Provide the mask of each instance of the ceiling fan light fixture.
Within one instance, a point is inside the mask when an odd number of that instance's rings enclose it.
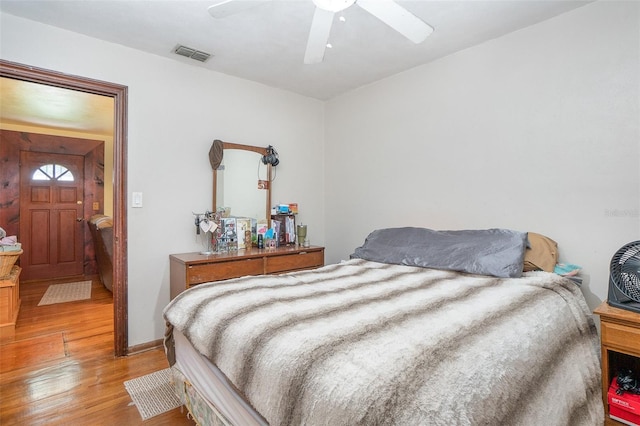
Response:
[[[356,0],[312,0],[313,2],[318,8],[335,13],[346,9],[354,4]]]

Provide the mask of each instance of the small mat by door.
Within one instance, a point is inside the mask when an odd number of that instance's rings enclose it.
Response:
[[[41,306],[74,301],[90,299],[91,297],[91,281],[83,281],[81,282],[77,282],[61,284],[50,285],[37,306]]]
[[[171,377],[170,369],[166,368],[144,376],[124,382],[125,388],[131,397],[143,420],[145,420],[178,407],[182,405],[175,393],[170,381]]]

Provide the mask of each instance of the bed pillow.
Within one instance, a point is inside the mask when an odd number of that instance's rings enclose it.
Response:
[[[437,231],[425,228],[403,227],[376,230],[369,234],[362,246],[356,249],[350,257],[385,263],[449,270],[500,277],[521,277],[523,270],[523,262],[527,239],[527,233],[504,229]]]
[[[554,272],[555,265],[558,263],[558,247],[555,241],[543,235],[531,232],[528,232],[528,242],[523,265],[523,269],[525,272],[542,270],[548,272]]]

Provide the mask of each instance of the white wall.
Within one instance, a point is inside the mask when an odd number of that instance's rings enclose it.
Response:
[[[129,89],[128,158],[128,197],[132,191],[143,191],[144,208],[128,209],[129,346],[160,339],[165,331],[161,313],[169,298],[169,254],[201,250],[201,243],[195,239],[192,211],[202,211],[212,206],[211,169],[207,155],[213,139],[260,146],[275,145],[281,160],[273,187],[273,202],[297,202],[300,207],[300,219],[309,225],[316,243],[321,244],[324,230],[323,189],[323,104],[319,101],[156,56],[5,14],[0,14],[0,50],[2,59],[81,76],[126,85]]]
[[[640,4],[636,2],[598,2],[365,87],[328,102],[325,111],[327,262],[345,259],[376,227],[421,226],[437,229],[455,229],[500,227],[543,233],[559,242],[561,260],[584,266],[584,293],[592,308],[607,296],[609,262],[613,253],[625,243],[640,239]]]
[[[374,228],[411,225],[442,229],[502,227],[543,233],[559,241],[562,260],[583,265],[585,279],[584,291],[592,307],[606,296],[609,260],[617,247],[640,237],[640,40],[638,3],[599,2],[390,78],[323,104],[314,100],[0,13],[0,55],[3,59],[129,86],[129,129],[128,190],[144,192],[144,208],[129,210],[129,345],[160,339],[165,328],[160,314],[168,299],[168,254],[201,249],[194,236],[191,212],[211,206],[210,168],[206,155],[213,139],[256,145],[273,144],[281,155],[272,202],[298,202],[313,244],[327,245],[327,264],[346,258]]]

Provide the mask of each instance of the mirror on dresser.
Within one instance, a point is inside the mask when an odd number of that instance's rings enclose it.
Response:
[[[262,157],[268,154],[267,148],[226,142],[222,142],[223,152],[222,162],[218,168],[213,170],[213,193],[214,211],[220,208],[230,208],[231,216],[253,218],[258,220],[270,218],[271,190],[271,164],[263,164]],[[266,189],[258,188],[261,181],[266,183]]]
[[[317,268],[324,265],[324,247],[315,246],[307,247],[288,245],[261,248],[253,244],[245,245],[245,249],[230,249],[211,252],[195,252],[174,254],[170,254],[170,294],[171,300],[185,290],[205,282],[214,282],[251,275],[277,274]],[[215,211],[222,207],[230,207],[230,216],[251,218],[258,220],[269,220],[271,216],[271,196],[272,166],[279,164],[278,153],[270,146],[266,148],[224,142],[216,140],[211,148],[209,156],[213,171],[213,207]],[[266,185],[265,189],[258,189],[259,181],[264,181]]]

